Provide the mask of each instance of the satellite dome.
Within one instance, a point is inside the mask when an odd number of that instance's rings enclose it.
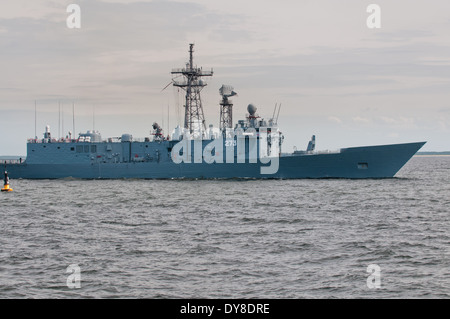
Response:
[[[256,112],[257,108],[252,104],[249,104],[247,108],[247,110],[252,117]]]

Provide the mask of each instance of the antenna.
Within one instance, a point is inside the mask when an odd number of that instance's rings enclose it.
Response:
[[[64,114],[63,103],[61,103],[61,117],[62,127],[61,132],[62,130],[62,136],[63,140],[65,138],[64,127]]]
[[[58,103],[59,110],[58,117],[58,141],[61,137],[61,103],[59,100]]]
[[[272,120],[275,118],[275,114],[277,107],[278,102],[277,104],[276,102],[273,113]]]
[[[37,130],[36,132],[37,128],[37,112],[36,99],[35,101],[35,139],[37,139]]]
[[[162,117],[162,124],[161,126],[163,130],[164,128],[164,118],[165,116],[164,111],[164,107],[162,104],[161,109],[162,115],[161,113]]]
[[[275,123],[278,124],[278,120],[280,112],[281,106],[281,102],[278,108],[278,111],[277,118]]]
[[[180,89],[178,87],[176,91],[177,92],[173,91],[175,92],[176,106],[177,121],[177,125],[180,125],[181,123],[181,116],[180,105],[181,105],[180,101],[181,97],[179,93],[180,93]]]
[[[73,125],[73,135],[75,138],[75,117],[74,104],[74,100],[72,105]]]
[[[168,115],[167,120],[168,124],[167,124],[168,126],[167,133],[169,136],[170,130],[170,105],[168,100],[167,109],[167,117]]]
[[[170,85],[173,83],[172,81],[168,83],[161,91],[162,92]]]
[[[221,108],[220,109],[220,123],[219,127],[221,131],[223,131],[227,128],[232,128],[233,124],[232,115],[232,109],[233,105],[231,100],[227,99],[232,96],[237,95],[237,93],[233,91],[233,87],[229,85],[222,85],[222,86],[219,90],[220,95],[222,96],[222,100],[220,103]]]

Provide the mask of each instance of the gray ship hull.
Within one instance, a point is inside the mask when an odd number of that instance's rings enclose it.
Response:
[[[101,162],[83,163],[37,163],[3,164],[8,173],[11,179],[54,179],[69,178],[92,179],[184,179],[228,179],[235,178],[268,179],[272,178],[283,179],[330,178],[347,178],[351,179],[374,178],[392,178],[426,142],[347,148],[334,153],[290,154],[285,154],[279,157],[279,170],[274,174],[261,174],[261,163],[183,163],[177,164],[171,161],[149,162],[105,163]]]

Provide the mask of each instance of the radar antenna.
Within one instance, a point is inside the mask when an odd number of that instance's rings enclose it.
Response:
[[[219,90],[220,94],[222,97],[222,99],[220,103],[220,125],[219,127],[221,131],[223,131],[227,128],[232,128],[233,124],[232,108],[233,106],[232,101],[228,99],[229,97],[237,95],[237,93],[233,91],[233,87],[229,85],[222,85],[222,86]]]
[[[154,140],[157,141],[164,141],[165,139],[163,134],[163,130],[159,125],[158,123],[154,122],[152,126],[154,131],[153,131],[152,135],[154,135]]]

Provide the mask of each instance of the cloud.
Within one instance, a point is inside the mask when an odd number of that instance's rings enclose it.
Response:
[[[398,117],[389,117],[383,116],[379,118],[383,121],[382,122],[392,127],[394,127],[398,129],[413,129],[417,128],[416,119],[411,117],[406,117],[402,116]]]
[[[436,139],[443,140],[441,129],[447,129],[446,122],[437,122],[434,112],[445,113],[450,96],[450,39],[448,14],[450,2],[438,0],[429,3],[380,0],[383,21],[381,30],[369,30],[365,23],[367,5],[358,0],[348,0],[345,6],[335,1],[307,1],[285,0],[278,1],[232,0],[225,2],[205,0],[150,1],[144,0],[18,0],[4,3],[0,12],[0,108],[3,117],[6,112],[33,111],[34,100],[38,100],[39,110],[52,118],[59,99],[75,100],[81,115],[83,104],[89,114],[93,104],[106,121],[115,113],[130,117],[130,123],[121,123],[138,129],[130,114],[138,114],[136,123],[148,114],[148,121],[161,117],[161,105],[175,104],[173,94],[183,101],[182,93],[160,90],[171,80],[171,68],[182,67],[188,59],[188,43],[195,42],[195,63],[205,68],[214,67],[215,74],[202,94],[207,121],[218,124],[218,88],[223,84],[232,84],[240,95],[234,99],[236,119],[244,113],[247,103],[257,103],[260,112],[270,114],[276,101],[284,106],[280,117],[293,118],[292,129],[308,115],[317,120],[310,128],[327,130],[329,124],[366,123],[378,138],[380,129],[392,132],[420,127],[422,118],[435,124]],[[82,26],[80,30],[69,30],[66,26],[66,6],[74,2],[82,7]],[[356,135],[341,124],[339,132],[328,132],[338,141],[353,139],[365,145],[367,136]],[[104,130],[118,134],[127,128],[105,124]],[[19,145],[28,135],[26,127],[15,136]],[[145,126],[133,135],[145,134],[149,128]]]
[[[327,119],[331,122],[339,124],[341,124],[344,122],[341,119],[335,116],[329,116]]]
[[[7,22],[9,20],[17,19],[38,20],[42,20],[54,22],[65,22],[67,17],[66,8],[70,4],[75,2],[72,0],[35,0],[31,1],[27,0],[16,0],[14,1],[4,1],[0,11],[0,24]],[[80,0],[76,2],[81,2],[86,0]]]
[[[370,120],[366,118],[362,118],[362,117],[357,116],[352,118],[353,122],[357,123],[366,124],[370,122]]]

